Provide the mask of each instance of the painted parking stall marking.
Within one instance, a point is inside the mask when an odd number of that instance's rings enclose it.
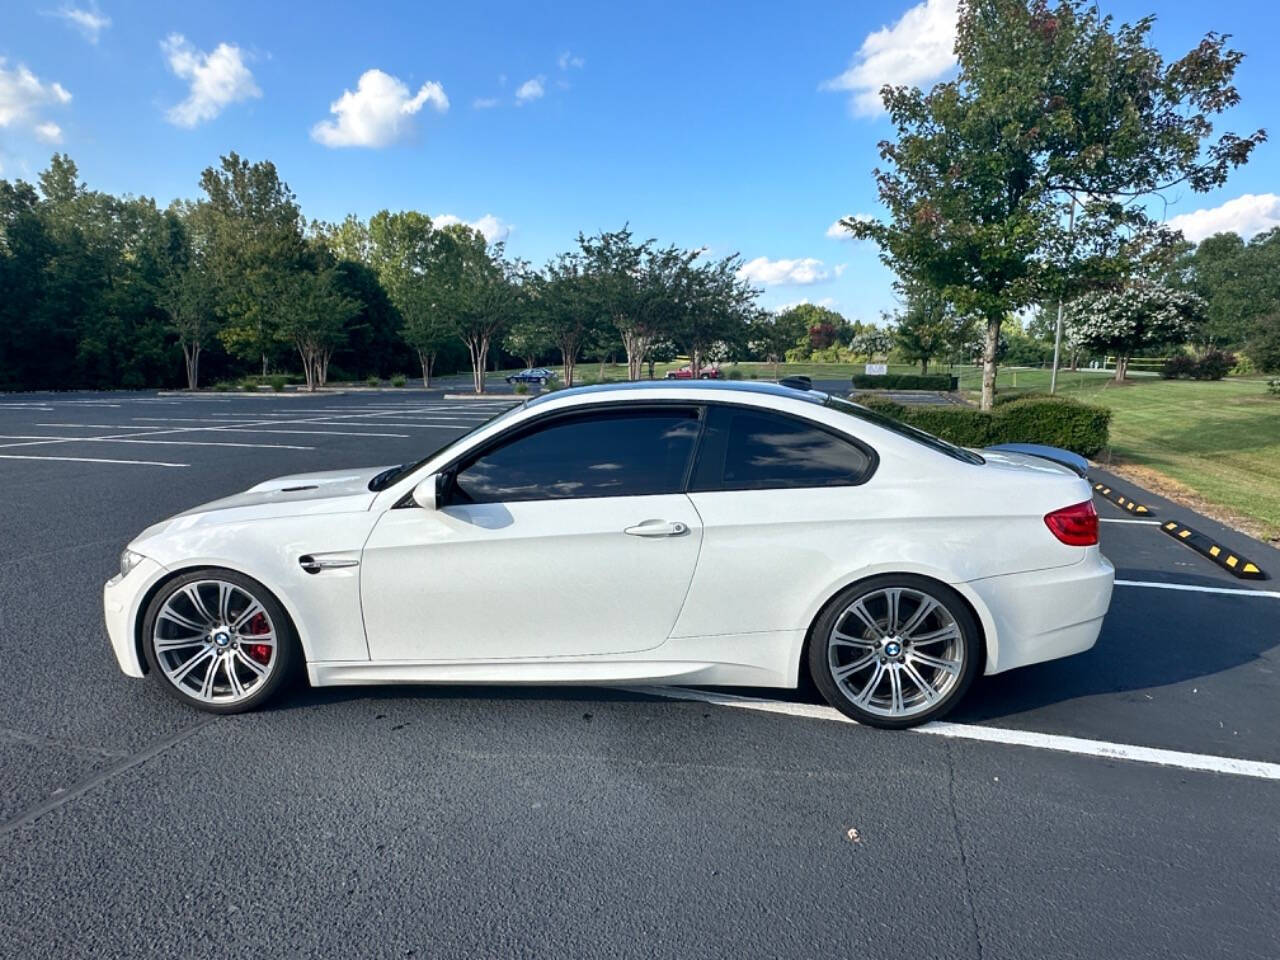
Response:
[[[1060,752],[1072,754],[1276,781],[1280,781],[1280,763],[1274,763],[1177,751],[1014,729],[938,721],[933,721],[901,732],[917,733]],[[696,701],[725,707],[857,725],[856,721],[830,706],[773,700],[687,688],[655,686],[627,688],[634,692],[671,699]]]

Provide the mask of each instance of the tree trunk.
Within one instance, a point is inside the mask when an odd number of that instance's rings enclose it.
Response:
[[[928,373],[928,369],[929,359],[925,357],[921,358],[922,370],[922,376],[926,376]]]
[[[647,361],[648,371],[648,379],[652,381],[655,377],[655,361],[650,354]]]
[[[422,378],[425,389],[430,389],[432,369],[435,357],[434,353],[418,351],[419,358],[422,370]]]
[[[313,357],[311,351],[303,345],[299,343],[298,348],[302,363],[307,388],[308,392],[315,392],[315,369]]]
[[[1079,350],[1074,348],[1071,351],[1069,369],[1072,372],[1077,372],[1078,368]]]
[[[1126,378],[1129,359],[1127,356],[1123,356],[1117,355],[1116,362],[1115,382],[1123,382]]]
[[[992,410],[994,403],[997,368],[997,356],[1001,319],[988,319],[984,338],[982,372],[982,383],[980,409],[985,410]]]
[[[182,344],[189,390],[198,390],[198,369],[200,349],[198,343]]]
[[[262,355],[262,375],[265,377],[268,373],[268,358],[265,350]]]
[[[327,385],[327,376],[329,363],[332,351],[326,348],[319,352],[317,371],[317,377],[319,386],[323,387]]]
[[[773,373],[773,377],[776,382],[779,378],[779,359],[776,354],[772,359]]]
[[[578,345],[576,340],[572,338],[564,338],[557,345],[562,355],[562,364],[563,382],[568,388],[573,385],[574,368],[576,363],[576,355],[578,351]]]
[[[469,352],[473,369],[473,390],[478,394],[485,393],[485,377],[487,366],[487,355],[489,347],[489,335],[476,335],[465,339]]]
[[[691,374],[690,379],[695,380],[699,378],[701,372],[700,355],[696,347],[690,350],[690,370]]]

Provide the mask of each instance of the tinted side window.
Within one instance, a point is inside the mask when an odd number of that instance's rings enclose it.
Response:
[[[465,504],[674,493],[681,492],[699,427],[697,408],[635,408],[627,410],[603,411],[562,418],[528,432],[462,466],[456,476],[454,499]]]
[[[707,424],[691,489],[700,491],[838,486],[856,484],[865,480],[872,466],[871,454],[832,433],[794,418],[749,409],[726,407],[709,407]]]

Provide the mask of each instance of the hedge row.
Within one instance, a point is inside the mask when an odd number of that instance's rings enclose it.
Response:
[[[1112,410],[1061,397],[1033,396],[1003,403],[990,412],[962,406],[906,406],[880,397],[861,395],[853,398],[873,410],[903,421],[960,446],[978,448],[1005,443],[1036,443],[1067,449],[1087,457],[1093,457],[1107,445]]]
[[[958,388],[958,378],[948,374],[933,374],[929,375],[911,374],[888,374],[878,375],[856,374],[851,378],[854,388],[865,389],[934,390],[953,391]]]

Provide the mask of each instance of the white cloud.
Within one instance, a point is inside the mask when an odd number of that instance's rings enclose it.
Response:
[[[852,239],[852,235],[840,220],[847,218],[840,218],[835,221],[829,226],[825,232],[826,237],[834,239]],[[864,213],[852,214],[848,219],[863,222],[868,222],[874,219],[872,215]]]
[[[111,25],[111,19],[101,13],[95,2],[87,9],[65,6],[56,11],[52,15],[64,20],[77,29],[89,43],[96,44],[102,31]]]
[[[545,93],[545,76],[540,75],[524,82],[516,91],[516,100],[518,106],[542,98]]]
[[[5,59],[0,56],[0,128],[29,129],[39,138],[54,142],[61,138],[61,130],[56,124],[42,120],[40,115],[45,107],[56,107],[70,103],[71,94],[57,82],[43,82],[26,67],[20,65],[13,69],[6,69]]]
[[[489,244],[504,241],[508,238],[513,228],[511,224],[506,223],[492,214],[487,214],[474,221],[466,221],[454,214],[442,214],[432,218],[433,223],[438,229],[455,224],[462,224],[478,231]]]
[[[331,104],[330,111],[338,119],[321,121],[312,128],[311,138],[329,147],[361,146],[366,147],[385,147],[405,137],[412,129],[411,117],[428,104],[440,114],[449,109],[449,101],[441,85],[435,82],[425,82],[412,98],[407,86],[397,78],[377,69],[369,69],[359,77],[356,91],[345,90],[340,98]]]
[[[788,285],[808,285],[829,281],[843,272],[844,264],[829,270],[821,259],[810,258],[770,260],[762,256],[745,263],[738,271],[738,277],[763,286]]]
[[[846,71],[822,84],[822,89],[851,92],[850,108],[857,115],[874,116],[884,111],[879,92],[884,85],[908,85],[921,86],[942,76],[956,63],[954,49],[959,0],[924,0],[906,11],[898,21],[867,35]]]
[[[565,51],[559,55],[558,62],[559,70],[566,71],[571,68],[580,69],[585,66],[585,61],[583,57],[573,54],[569,51]]]
[[[180,33],[167,36],[161,45],[171,70],[178,77],[189,82],[189,93],[186,99],[168,110],[166,116],[169,122],[179,127],[192,128],[205,121],[215,118],[228,105],[262,95],[245,63],[245,57],[238,46],[221,42],[210,54],[197,50]]]
[[[472,101],[473,108],[478,109],[489,109],[497,107],[500,102],[498,98],[488,97],[477,98]]]
[[[1280,225],[1280,196],[1274,193],[1261,194],[1245,194],[1213,208],[1202,209],[1175,216],[1166,221],[1166,227],[1182,231],[1187,240],[1197,243],[1205,238],[1221,232],[1234,232],[1246,240],[1256,234]]]

